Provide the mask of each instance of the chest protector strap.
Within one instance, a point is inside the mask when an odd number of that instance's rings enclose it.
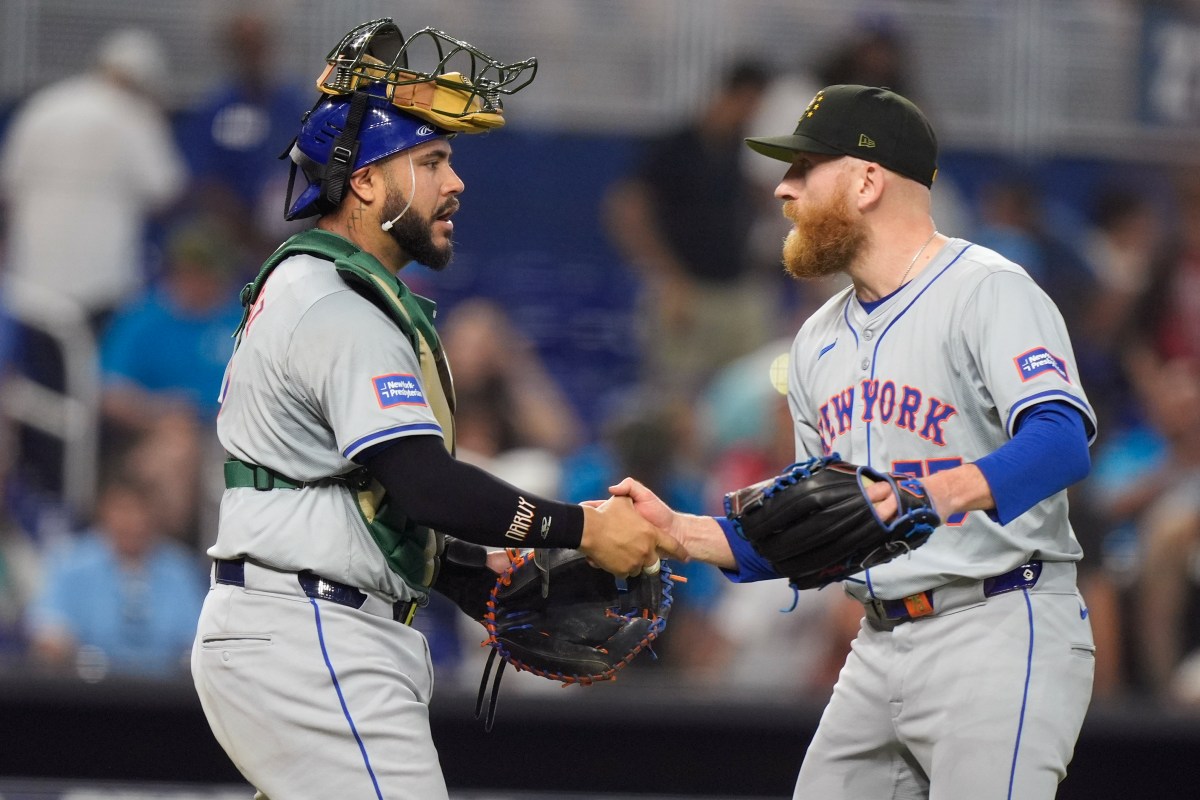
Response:
[[[444,444],[449,452],[454,453],[454,391],[448,362],[431,320],[435,307],[432,302],[411,292],[406,285],[376,259],[340,236],[313,228],[295,235],[282,244],[265,263],[254,281],[242,290],[241,298],[245,311],[235,336],[239,341],[254,305],[269,275],[280,262],[294,255],[305,254],[333,262],[342,279],[386,313],[408,339],[419,359],[426,398],[443,432]],[[416,591],[426,595],[436,576],[444,544],[443,534],[413,523],[402,510],[390,503],[384,488],[377,480],[371,480],[347,486],[356,496],[358,511],[391,569]]]

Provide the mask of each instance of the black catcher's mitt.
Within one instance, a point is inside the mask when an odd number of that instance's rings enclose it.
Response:
[[[489,635],[484,644],[492,647],[480,687],[475,716],[481,714],[488,678],[497,655],[502,659],[496,670],[486,722],[489,731],[494,719],[498,688],[505,665],[563,683],[587,685],[611,679],[664,630],[672,601],[670,568],[662,561],[654,571],[626,579],[622,588],[612,574],[588,565],[585,555],[577,550],[550,549],[521,554],[511,550],[512,565],[498,577],[487,604],[488,610],[482,621]]]
[[[725,495],[725,511],[739,533],[782,575],[797,589],[819,588],[891,559],[923,544],[941,522],[929,501],[922,485],[910,476],[886,473],[844,462],[835,454],[794,464],[778,476]],[[877,515],[865,492],[867,484],[886,480],[897,497],[898,513],[894,520],[886,524]]]

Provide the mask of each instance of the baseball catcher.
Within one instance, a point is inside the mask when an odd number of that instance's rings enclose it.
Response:
[[[191,672],[209,724],[234,763],[262,797],[377,797],[446,800],[448,793],[431,735],[427,707],[433,692],[427,641],[411,621],[433,591],[447,595],[481,621],[494,609],[491,634],[514,664],[582,682],[604,672],[571,653],[546,662],[521,625],[555,636],[554,624],[573,622],[573,604],[591,609],[562,634],[570,645],[629,656],[661,629],[660,610],[634,621],[614,589],[600,600],[601,577],[582,567],[624,576],[686,553],[676,540],[640,516],[627,498],[587,507],[528,492],[456,457],[456,403],[449,362],[434,322],[436,304],[411,292],[400,272],[414,262],[438,271],[451,263],[464,183],[452,164],[455,136],[492,131],[505,122],[503,100],[533,80],[535,59],[506,64],[431,27],[405,37],[391,18],[356,25],[329,53],[317,84],[320,97],[302,119],[287,154],[294,167],[283,214],[289,220],[316,219],[277,248],[242,294],[244,312],[220,395],[219,439],[228,456],[210,592],[198,622]],[[519,568],[504,591],[496,590],[497,575],[510,565],[503,548],[527,548],[526,536],[534,532],[539,549],[578,551],[580,566],[552,576],[552,588],[521,617]]]
[[[725,509],[736,530],[751,546],[797,589],[819,588],[888,561],[923,544],[941,522],[920,483],[906,476],[879,472],[868,467],[848,464],[836,454],[793,464],[778,476],[725,495]],[[882,481],[891,485],[899,511],[890,523],[880,519],[866,491],[867,485]]]

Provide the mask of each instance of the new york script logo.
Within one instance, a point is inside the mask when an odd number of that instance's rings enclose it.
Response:
[[[857,387],[851,386],[832,396],[820,406],[817,426],[824,452],[828,454],[832,452],[835,439],[851,430],[855,417],[856,389],[859,396],[858,420],[865,424],[876,422],[907,430],[941,447],[946,446],[943,424],[958,411],[955,407],[931,395],[927,396],[919,389],[889,380],[865,379]]]

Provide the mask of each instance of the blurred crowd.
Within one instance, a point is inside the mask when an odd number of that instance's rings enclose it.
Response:
[[[218,391],[240,314],[239,289],[293,226],[281,220],[288,169],[278,158],[314,98],[303,75],[290,83],[266,68],[273,44],[267,18],[243,12],[223,28],[231,69],[194,108],[167,109],[161,79],[169,68],[160,44],[146,31],[120,30],[101,41],[92,71],[40,89],[14,107],[0,140],[0,208],[3,212],[0,313],[0,662],[5,670],[46,670],[93,680],[116,674],[173,679],[182,674],[209,572],[204,552],[215,536],[223,457],[214,433]],[[866,20],[821,60],[786,71],[750,60],[733,62],[691,120],[644,141],[627,173],[589,190],[603,196],[596,221],[620,264],[636,277],[627,339],[638,367],[636,379],[613,389],[600,419],[585,418],[531,336],[498,299],[479,295],[452,304],[438,324],[456,376],[460,456],[533,491],[575,502],[598,498],[620,477],[634,474],[680,511],[720,514],[724,493],[776,473],[794,458],[780,359],[800,322],[843,284],[793,285],[781,273],[778,250],[787,226],[772,195],[779,169],[747,157],[744,135],[786,132],[816,89],[832,83],[882,84],[923,101],[906,70],[904,34],[885,20]],[[1086,553],[1080,577],[1097,638],[1096,702],[1148,699],[1200,712],[1200,304],[1200,172],[1180,168],[1137,182],[1117,163],[1076,207],[1063,207],[1029,163],[967,175],[944,166],[933,191],[939,230],[995,249],[1025,267],[1062,309],[1100,425],[1090,478],[1072,490],[1073,525]],[[783,581],[734,587],[707,566],[675,565],[684,576],[657,660],[631,668],[644,679],[822,699],[829,693],[862,611],[834,587],[796,597]],[[437,597],[417,618],[448,681],[475,681],[482,630]]]

